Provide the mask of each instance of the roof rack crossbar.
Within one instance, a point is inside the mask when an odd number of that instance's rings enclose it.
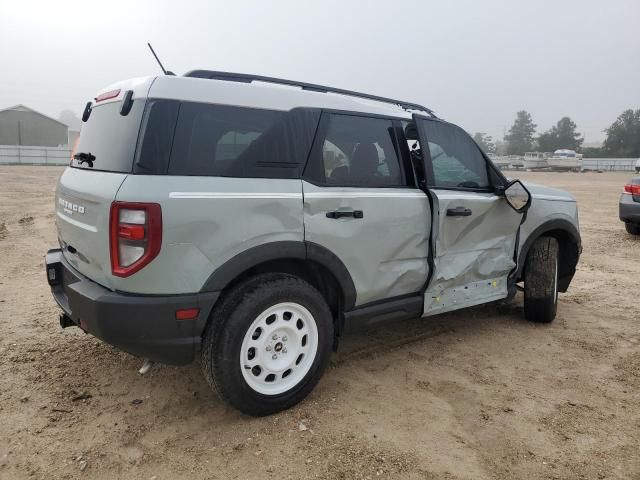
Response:
[[[284,85],[300,87],[304,90],[325,93],[334,93],[362,98],[381,102],[394,104],[408,110],[419,110],[424,111],[433,117],[436,117],[435,113],[430,109],[419,104],[353,91],[321,85],[271,77],[239,73],[203,70],[193,70],[184,74],[185,77],[231,81],[243,83],[249,83],[256,81]]]

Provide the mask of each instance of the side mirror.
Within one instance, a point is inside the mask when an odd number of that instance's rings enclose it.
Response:
[[[507,202],[516,212],[521,213],[525,212],[529,207],[531,203],[531,196],[529,192],[519,180],[514,180],[508,184],[504,191],[504,195]]]

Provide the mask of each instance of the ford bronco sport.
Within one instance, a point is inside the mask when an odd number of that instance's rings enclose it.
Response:
[[[59,247],[46,254],[47,279],[61,311],[61,327],[75,326],[125,351],[156,362],[184,365],[199,356],[205,377],[225,401],[251,415],[265,415],[290,407],[304,398],[318,382],[342,333],[384,321],[422,317],[513,297],[518,287],[524,290],[524,316],[534,322],[551,322],[556,315],[557,293],[568,290],[581,250],[576,201],[564,191],[508,180],[461,128],[437,118],[431,110],[416,104],[321,86],[265,77],[199,70],[180,76],[160,76],[122,81],[101,91],[85,108],[81,134],[70,165],[59,178],[55,205]]]

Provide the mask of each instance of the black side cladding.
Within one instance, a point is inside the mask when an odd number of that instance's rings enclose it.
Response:
[[[167,175],[239,177],[248,178],[300,178],[306,162],[320,116],[320,109],[295,108],[289,111],[280,111],[157,99],[150,99],[143,120],[142,132],[138,144],[134,173]]]
[[[329,270],[339,284],[343,296],[344,310],[350,310],[355,306],[356,294],[355,286],[347,268],[337,256],[323,246],[311,242],[285,241],[268,243],[254,247],[235,256],[214,271],[201,289],[201,293],[222,291],[233,281],[243,273],[258,265],[269,261],[293,259],[300,260],[308,260],[323,266]]]
[[[529,234],[520,251],[518,259],[518,266],[513,275],[517,282],[522,279],[528,253],[535,241],[542,236],[548,236],[556,238],[559,242],[558,291],[562,292],[566,292],[571,281],[575,273],[577,264],[582,251],[581,238],[579,233],[575,226],[569,222],[562,219],[553,219],[542,224]]]
[[[359,306],[358,308],[345,312],[345,323],[344,328],[347,333],[362,331],[373,328],[377,325],[386,324],[391,322],[415,319],[420,318],[423,312],[424,302],[424,297],[422,293],[418,293],[388,299]]]

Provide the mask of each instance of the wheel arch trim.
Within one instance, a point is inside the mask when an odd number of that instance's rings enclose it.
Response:
[[[237,278],[250,269],[268,261],[281,260],[292,260],[312,261],[324,267],[334,276],[342,291],[344,310],[349,310],[354,307],[356,299],[356,291],[354,282],[346,266],[333,252],[318,244],[306,241],[278,241],[263,244],[246,250],[236,255],[217,268],[207,279],[200,291],[205,292],[221,291]]]
[[[561,253],[570,253],[569,258],[563,258],[563,273],[558,280],[558,290],[562,292],[566,291],[573,277],[582,249],[580,233],[575,225],[569,221],[564,219],[551,219],[543,223],[534,229],[527,237],[518,255],[518,262],[517,267],[513,276],[517,280],[521,279],[524,272],[525,262],[530,249],[534,242],[539,238],[551,232],[564,232],[570,241],[570,244],[575,246],[574,252],[567,252],[563,249],[562,242],[558,238],[561,249]]]

